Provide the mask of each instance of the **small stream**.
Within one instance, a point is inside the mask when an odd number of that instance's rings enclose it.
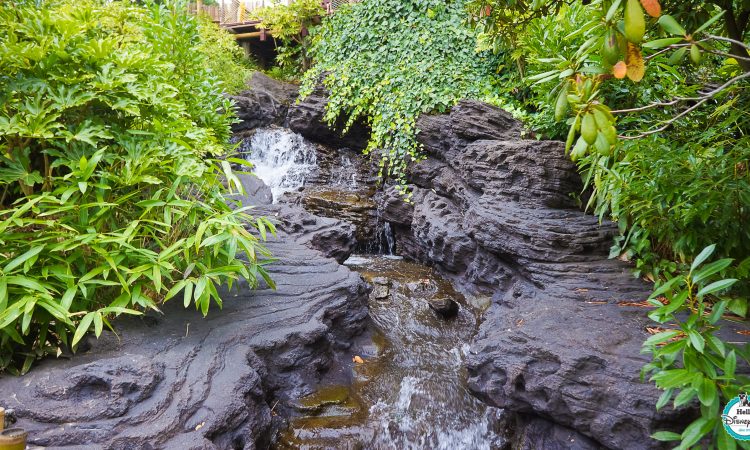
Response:
[[[430,268],[395,256],[397,246],[388,224],[375,215],[375,225],[370,227],[372,244],[364,247],[374,254],[353,255],[345,263],[373,286],[369,299],[372,343],[361,346],[362,351],[355,355],[350,384],[324,386],[310,396],[298,400],[291,405],[298,415],[290,420],[290,427],[281,433],[276,444],[277,449],[316,449],[325,448],[348,449],[490,449],[500,447],[504,441],[499,431],[492,428],[500,411],[484,404],[469,393],[463,363],[487,300],[466,297],[457,292],[450,283]],[[288,130],[272,128],[258,131],[243,147],[256,167],[254,172],[271,187],[277,202],[285,192],[300,191],[317,167],[316,147]],[[342,198],[352,197],[352,192],[365,192],[348,154],[340,154],[341,162],[335,164],[324,186],[317,185],[315,193],[323,189]],[[460,304],[457,316],[448,319],[441,317],[429,307],[429,300],[449,298]]]
[[[451,284],[426,266],[391,257],[376,255],[354,255],[345,263],[373,285],[369,306],[374,333],[372,351],[361,356],[362,362],[354,366],[352,386],[330,386],[300,401],[301,416],[292,420],[290,428],[281,434],[277,448],[343,448],[477,450],[499,448],[503,442],[502,437],[493,427],[498,410],[487,406],[470,394],[466,387],[466,374],[463,365],[469,343],[478,325],[478,315],[482,305],[473,304],[453,289]],[[448,319],[440,318],[428,305],[428,299],[449,297],[461,303],[458,316]]]

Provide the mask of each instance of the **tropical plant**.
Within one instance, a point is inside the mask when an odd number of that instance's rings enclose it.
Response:
[[[320,23],[321,17],[325,12],[319,0],[297,0],[287,4],[282,4],[277,1],[273,4],[253,11],[253,18],[261,21],[260,27],[269,30],[277,44],[277,63],[282,69],[289,68],[299,76],[311,66],[311,59],[309,54],[310,40],[310,31],[312,27]]]
[[[662,283],[648,299],[656,308],[648,314],[654,321],[669,327],[655,334],[644,343],[644,352],[653,354],[653,361],[643,368],[642,375],[653,374],[651,378],[664,392],[657,403],[657,409],[663,408],[673,399],[673,408],[680,408],[697,400],[702,414],[680,433],[659,430],[653,437],[662,441],[678,441],[678,449],[690,449],[706,436],[719,449],[750,448],[750,443],[735,440],[724,431],[721,421],[720,408],[735,396],[750,389],[750,377],[737,372],[738,366],[746,366],[750,361],[750,349],[722,341],[716,334],[719,322],[728,311],[745,317],[748,306],[748,299],[724,295],[737,279],[716,277],[732,265],[732,259],[725,258],[706,264],[716,247],[712,245],[703,250],[695,259],[686,274],[674,277]],[[750,257],[733,271],[747,276],[750,269]]]
[[[198,23],[199,38],[196,42],[196,50],[202,54],[205,68],[211,71],[212,75],[219,80],[223,91],[230,94],[235,94],[248,88],[246,84],[253,71],[258,69],[257,63],[246,55],[233,36],[213,23],[208,17],[200,16]]]
[[[205,315],[211,304],[222,305],[218,287],[244,277],[254,287],[260,278],[273,285],[262,265],[268,252],[258,243],[273,226],[264,218],[253,219],[242,209],[233,210],[224,200],[225,184],[234,190],[241,188],[227,155],[233,105],[221,95],[221,83],[208,67],[207,52],[198,50],[201,22],[187,15],[183,4],[168,2],[146,8],[125,2],[97,0],[44,0],[0,3],[0,61],[4,70],[0,73],[0,369],[25,372],[37,358],[74,349],[89,329],[99,336],[114,316],[159,309],[159,304],[181,293],[186,307],[192,303]]]
[[[325,117],[331,124],[344,117],[345,129],[361,118],[371,126],[372,132],[366,153],[379,152],[381,176],[392,176],[404,184],[404,170],[408,161],[420,159],[420,147],[416,139],[416,121],[419,114],[446,111],[461,99],[481,97],[487,89],[497,61],[488,54],[476,54],[471,43],[475,38],[474,33],[463,25],[464,1],[412,0],[386,0],[355,3],[341,7],[316,30],[311,51],[316,64],[305,74],[300,97],[308,96],[321,81],[330,94]]]

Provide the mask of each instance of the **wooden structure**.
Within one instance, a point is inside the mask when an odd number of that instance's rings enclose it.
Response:
[[[218,4],[208,6],[203,4],[203,0],[198,0],[193,3],[189,3],[189,11],[194,14],[205,14],[222,27],[235,34],[237,39],[258,38],[265,40],[270,31],[259,29],[259,20],[252,20],[252,11],[268,6],[283,4],[289,4],[295,0],[218,0]],[[322,0],[322,5],[328,15],[344,4],[359,0]]]

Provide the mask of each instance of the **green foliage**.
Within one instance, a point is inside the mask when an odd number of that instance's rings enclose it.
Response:
[[[98,337],[114,316],[143,313],[183,291],[184,306],[194,304],[205,316],[212,302],[222,306],[216,287],[245,277],[253,287],[263,277],[270,284],[261,259],[267,254],[256,236],[245,229],[246,222],[262,236],[274,227],[263,218],[255,220],[241,210],[234,211],[224,202],[225,183],[240,188],[225,156],[230,132],[231,104],[221,96],[220,83],[209,68],[210,44],[202,43],[202,51],[196,47],[201,35],[199,22],[185,13],[184,5],[168,3],[145,8],[128,3],[97,0],[51,0],[0,4],[0,61],[4,70],[0,74],[0,369],[27,371],[36,358],[72,349],[91,328]],[[245,252],[247,262],[238,260],[238,252]]]
[[[330,92],[326,118],[331,124],[344,117],[347,128],[360,118],[372,127],[372,135],[366,152],[381,151],[381,175],[391,175],[402,181],[405,166],[409,160],[419,159],[420,148],[416,140],[416,119],[420,113],[445,112],[460,99],[481,97],[487,86],[496,62],[486,54],[477,55],[471,44],[475,36],[463,23],[463,2],[430,0],[386,0],[355,3],[341,8],[317,29],[311,51],[316,63],[304,78],[300,96],[308,95],[320,80]]]
[[[659,440],[679,442],[678,449],[690,449],[705,437],[709,438],[719,450],[750,447],[750,443],[729,439],[721,423],[721,407],[738,394],[750,390],[750,377],[737,372],[738,367],[746,366],[750,361],[750,351],[723,341],[716,336],[719,321],[725,313],[730,312],[744,317],[747,313],[748,299],[725,295],[738,279],[722,278],[734,260],[726,258],[707,263],[716,248],[712,245],[704,249],[695,259],[686,274],[672,278],[660,284],[649,300],[656,308],[648,315],[651,319],[670,328],[651,336],[644,344],[644,352],[653,354],[653,361],[643,368],[642,375],[652,374],[651,378],[664,392],[657,404],[657,409],[664,407],[674,398],[673,405],[677,409],[697,400],[702,414],[681,433],[659,432],[653,436]],[[750,266],[749,258],[732,271],[746,276]]]
[[[274,39],[277,43],[277,63],[282,70],[275,71],[285,79],[297,78],[310,67],[311,61],[309,54],[310,40],[310,31],[312,27],[320,23],[321,17],[325,12],[319,0],[297,0],[287,5],[278,3],[253,11],[253,18],[261,21],[260,27],[270,30]]]
[[[198,24],[199,38],[196,43],[196,50],[203,55],[203,64],[221,83],[223,91],[230,94],[235,94],[247,88],[246,83],[253,71],[258,69],[253,61],[245,56],[244,51],[236,42],[235,38],[212,22],[206,17],[200,17]]]

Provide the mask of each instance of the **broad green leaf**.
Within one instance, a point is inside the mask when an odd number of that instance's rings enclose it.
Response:
[[[712,275],[721,271],[728,267],[732,263],[733,259],[729,258],[718,260],[711,263],[698,270],[692,275],[692,279],[693,283],[698,283],[706,279]]]
[[[690,271],[692,272],[706,260],[712,255],[716,247],[715,243],[704,248],[698,256],[694,260],[691,266]]]
[[[681,440],[681,435],[673,432],[665,431],[659,431],[650,436],[657,441],[677,441]]]
[[[727,355],[724,361],[723,369],[725,375],[730,377],[734,377],[737,364],[737,360],[735,351],[731,350]]]
[[[89,329],[93,320],[94,320],[94,315],[98,314],[95,312],[88,312],[83,318],[77,327],[72,341],[72,346],[76,346],[77,344],[84,336]]]
[[[703,353],[705,345],[705,340],[701,334],[694,330],[688,330],[688,336],[692,345],[698,352]]]
[[[675,409],[679,408],[687,404],[695,397],[697,393],[696,389],[692,388],[693,387],[689,387],[684,389],[675,397],[674,404]]]
[[[713,424],[716,419],[709,419],[702,416],[690,424],[683,432],[681,436],[682,438],[681,448],[688,448],[695,444],[709,431],[713,428]]]
[[[97,312],[94,312],[93,319],[95,330],[95,336],[98,338],[101,334],[103,330],[103,322],[101,314],[98,310]]]
[[[736,279],[724,279],[712,283],[706,286],[699,290],[697,294],[699,297],[714,293],[715,292],[726,290],[739,280]]]
[[[644,43],[642,46],[645,48],[654,49],[659,49],[682,42],[684,38],[665,38],[663,39],[659,39]]]
[[[34,247],[21,255],[17,257],[12,260],[4,267],[3,272],[8,273],[25,262],[27,260],[37,255],[44,250],[45,246],[43,245]]]
[[[698,397],[701,403],[707,406],[711,405],[717,398],[717,388],[714,382],[710,379],[704,378],[700,388],[698,390]]]
[[[662,15],[658,21],[659,25],[666,31],[671,34],[676,35],[685,36],[686,32],[684,28],[670,15]]]

